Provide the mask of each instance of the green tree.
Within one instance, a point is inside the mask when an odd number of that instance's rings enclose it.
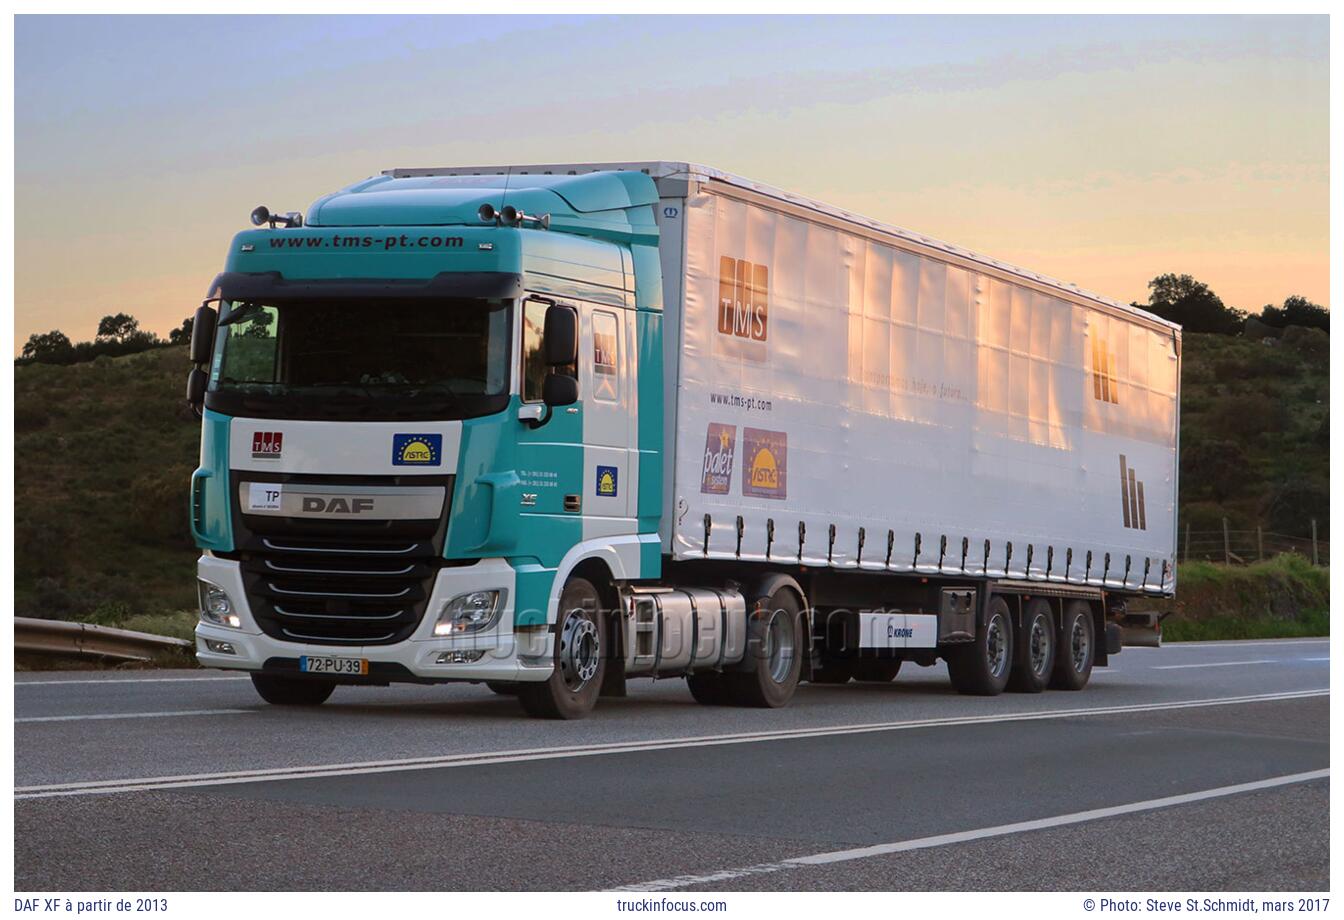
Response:
[[[180,326],[170,331],[168,341],[172,345],[185,345],[190,343],[194,321],[194,317],[186,317]]]
[[[1294,295],[1285,299],[1281,308],[1270,304],[1265,305],[1260,318],[1265,324],[1279,328],[1290,326],[1301,326],[1317,328],[1329,333],[1329,310],[1308,300],[1304,297]]]
[[[104,316],[99,322],[95,341],[124,343],[144,334],[139,331],[139,321],[125,312]]]
[[[55,364],[68,363],[74,359],[74,348],[69,338],[57,329],[43,334],[32,334],[22,348],[22,358],[43,363],[51,363]]]
[[[1182,325],[1186,332],[1203,332],[1235,335],[1240,332],[1246,317],[1245,312],[1226,306],[1207,285],[1186,274],[1179,275],[1168,273],[1156,277],[1149,283],[1150,293],[1149,302],[1144,308],[1164,318]]]

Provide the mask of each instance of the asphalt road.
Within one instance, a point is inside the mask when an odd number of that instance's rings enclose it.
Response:
[[[15,885],[17,890],[379,889],[908,890],[944,889],[1121,890],[1318,890],[1328,888],[1328,641],[1290,640],[1127,649],[1082,692],[964,698],[951,691],[943,668],[907,668],[893,685],[805,686],[783,711],[698,707],[681,681],[632,681],[629,699],[603,701],[587,721],[564,723],[524,719],[514,701],[477,686],[342,688],[316,711],[268,707],[245,679],[219,672],[29,673],[16,677]]]

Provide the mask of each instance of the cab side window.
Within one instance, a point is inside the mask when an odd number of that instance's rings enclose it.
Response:
[[[549,304],[538,301],[526,301],[524,305],[522,337],[522,398],[524,402],[538,402],[542,400],[543,383],[549,369],[546,364],[543,343],[546,312]]]
[[[614,314],[603,311],[595,311],[592,315],[593,353],[593,375],[594,397],[599,400],[615,402],[619,400],[619,344],[618,321]]]

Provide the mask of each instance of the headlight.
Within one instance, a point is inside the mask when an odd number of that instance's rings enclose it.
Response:
[[[225,591],[214,584],[198,579],[198,592],[200,616],[202,621],[214,625],[232,628],[240,628],[241,622],[233,608],[231,600]]]
[[[504,590],[482,590],[459,595],[446,603],[439,614],[434,630],[435,636],[447,636],[459,633],[479,631],[493,626],[498,620],[504,604],[505,594]]]

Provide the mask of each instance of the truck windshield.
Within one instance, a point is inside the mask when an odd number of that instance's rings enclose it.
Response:
[[[285,418],[410,419],[447,419],[471,417],[502,411],[509,399],[509,301],[465,300],[308,301],[285,304],[224,303],[206,401],[207,407],[232,415]]]

